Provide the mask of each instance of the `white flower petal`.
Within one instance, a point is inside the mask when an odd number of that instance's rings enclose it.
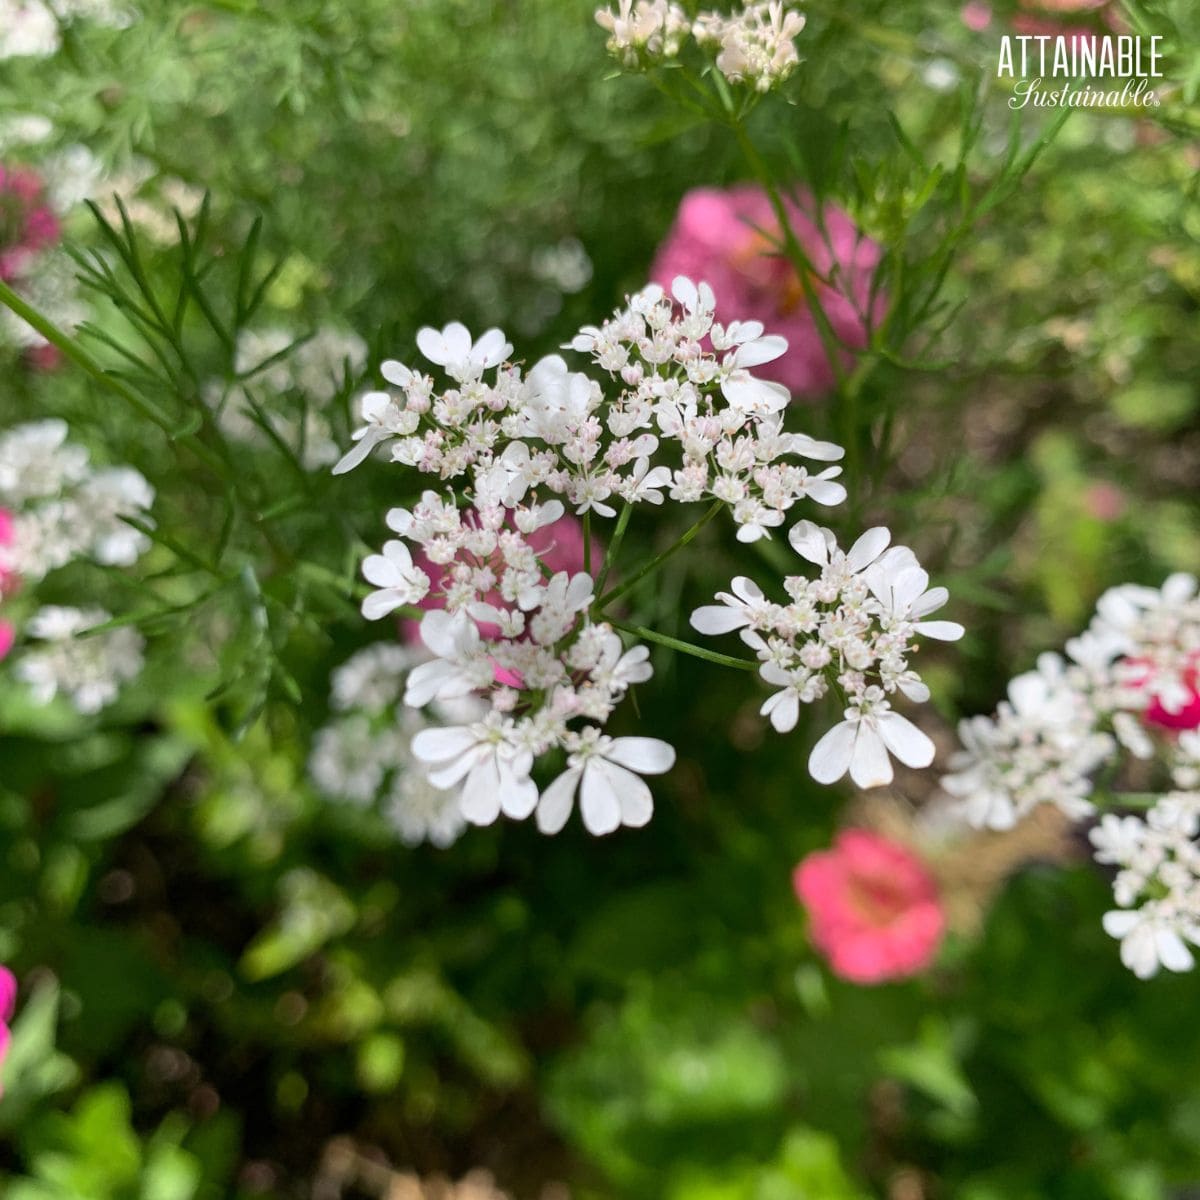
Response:
[[[819,783],[830,784],[841,778],[849,768],[854,747],[857,722],[843,721],[825,733],[813,748],[808,763],[808,770],[813,779]]]
[[[549,835],[557,834],[564,826],[570,815],[581,772],[579,768],[571,768],[559,775],[542,793],[537,805],[536,816],[537,826],[542,833]]]
[[[641,774],[660,774],[671,770],[676,760],[676,752],[671,745],[657,738],[643,737],[620,737],[615,739],[605,755],[608,760]]]
[[[931,739],[903,715],[892,711],[887,711],[877,715],[875,719],[881,738],[886,746],[897,759],[909,767],[922,768],[929,766],[934,758],[935,748]]]

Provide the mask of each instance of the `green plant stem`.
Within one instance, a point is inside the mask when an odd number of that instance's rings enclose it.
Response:
[[[630,502],[626,502],[619,515],[613,535],[606,549],[604,560],[595,587],[596,593],[602,596],[604,586],[613,564],[616,560],[630,520],[633,506]]]
[[[585,574],[591,575],[592,542],[591,531],[591,510],[584,512],[582,524],[584,545],[583,550],[583,569]]]
[[[154,405],[119,379],[110,374],[77,343],[34,307],[29,304],[6,284],[0,281],[0,301],[94,379],[127,402],[141,415],[152,422],[165,433],[172,442],[184,445],[211,469],[221,471],[221,460],[201,441],[192,434],[179,434],[173,422]]]
[[[699,520],[692,526],[668,549],[642,565],[632,576],[602,596],[593,607],[593,612],[599,614],[619,598],[628,592],[646,577],[656,571],[670,558],[695,538],[703,527],[716,516],[724,506],[724,501],[716,500]]]
[[[754,671],[758,670],[758,663],[709,650],[655,631],[644,626],[634,625],[608,618],[610,624],[623,631],[645,640],[711,663],[743,670]]]

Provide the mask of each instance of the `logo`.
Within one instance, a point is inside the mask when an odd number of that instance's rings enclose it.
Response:
[[[1010,108],[1040,107],[1101,108],[1157,108],[1160,103],[1151,81],[1163,78],[1161,36],[1108,35],[1096,36],[1078,33],[1053,35],[1004,35],[1001,40],[996,77],[1014,79],[1014,94],[1009,100]]]

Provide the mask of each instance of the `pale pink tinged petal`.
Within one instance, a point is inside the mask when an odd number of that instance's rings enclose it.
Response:
[[[602,759],[596,759],[592,768],[602,772],[608,779],[611,787],[619,799],[622,825],[635,828],[645,827],[653,815],[653,796],[650,788],[639,775],[623,767]]]
[[[389,359],[383,361],[380,367],[380,372],[387,381],[399,387],[404,387],[415,377],[411,369],[398,361]]]
[[[536,821],[538,829],[544,834],[550,835],[557,834],[564,826],[571,812],[581,772],[577,767],[561,773],[542,793],[536,809]]]
[[[748,624],[750,619],[746,612],[721,605],[719,606],[705,606],[697,609],[691,614],[690,621],[692,627],[702,634],[713,636],[731,632]]]
[[[879,715],[876,720],[880,735],[885,745],[897,759],[909,767],[924,768],[932,763],[935,752],[934,744],[929,737],[903,715],[889,710]]]
[[[605,756],[610,761],[642,774],[660,774],[671,770],[676,760],[676,752],[671,745],[657,738],[643,737],[621,737],[615,739]]]
[[[925,636],[935,640],[948,641],[955,641],[961,639],[965,633],[964,627],[957,622],[943,621],[933,621],[931,622],[920,622],[915,625],[915,630]]]
[[[332,468],[332,474],[339,475],[347,473],[359,465],[368,457],[378,444],[388,436],[385,431],[374,427],[367,430],[361,438]]]
[[[847,555],[847,565],[854,572],[861,570],[877,558],[886,548],[891,538],[890,531],[885,527],[874,527],[863,533],[853,545]]]
[[[789,690],[779,692],[768,698],[760,708],[760,715],[767,716],[775,730],[780,733],[790,732],[797,724],[799,713],[799,699],[796,692]]]
[[[502,796],[500,775],[494,754],[488,754],[471,769],[466,778],[460,803],[460,809],[464,818],[473,824],[488,825],[496,821],[500,814]]]
[[[766,661],[759,667],[759,675],[764,681],[777,687],[784,688],[790,686],[792,679],[790,673],[773,661]]]
[[[478,744],[478,739],[468,728],[459,726],[433,727],[421,730],[412,739],[411,747],[413,755],[420,761],[427,763],[445,763],[465,754]]]
[[[859,788],[866,789],[890,784],[894,776],[893,770],[886,746],[880,732],[867,720],[859,721],[849,768],[851,779]]]
[[[592,759],[584,769],[580,793],[580,808],[585,827],[594,835],[602,835],[610,833],[620,826],[621,814],[620,800],[608,775],[595,769],[598,760]]]
[[[843,721],[828,731],[815,745],[808,761],[808,770],[813,779],[820,783],[831,784],[840,779],[849,768],[854,748],[857,722]]]
[[[365,597],[361,604],[361,613],[366,620],[377,620],[387,615],[405,603],[403,595],[394,590],[388,589],[374,592]]]

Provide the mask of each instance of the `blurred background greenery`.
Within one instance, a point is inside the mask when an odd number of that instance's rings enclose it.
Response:
[[[313,793],[304,764],[327,711],[328,673],[365,638],[352,604],[319,580],[266,569],[258,643],[235,624],[258,593],[232,584],[186,616],[195,645],[169,619],[151,624],[150,664],[140,683],[98,719],[34,705],[9,678],[0,687],[0,954],[24,984],[0,1111],[5,1195],[20,1200],[447,1195],[414,1179],[484,1169],[512,1198],[1178,1200],[1200,1194],[1200,1032],[1187,1016],[1200,1001],[1196,975],[1135,981],[1100,928],[1108,883],[1057,835],[981,839],[945,878],[961,914],[937,967],[919,981],[862,989],[834,980],[811,952],[790,869],[845,820],[847,800],[806,779],[806,736],[767,737],[753,683],[666,658],[640,699],[681,753],[649,827],[596,842],[574,827],[551,841],[525,825],[472,830],[449,850],[401,848],[381,817],[332,806]],[[862,515],[892,523],[948,586],[968,639],[929,667],[947,750],[955,716],[992,709],[1010,676],[1081,626],[1105,586],[1197,567],[1200,404],[1195,348],[1200,287],[1195,11],[1189,0],[1138,4],[1120,16],[1168,37],[1171,90],[1159,114],[1075,113],[1023,179],[960,228],[957,190],[981,196],[1000,174],[1012,127],[993,59],[1015,7],[997,3],[987,30],[971,30],[947,0],[811,2],[799,73],[750,120],[768,162],[844,207],[916,277],[944,269],[945,332],[879,358],[861,399],[865,448],[885,420],[895,433],[863,485]],[[54,122],[53,146],[85,145],[146,203],[143,252],[155,286],[179,275],[178,239],[165,200],[195,211],[207,188],[205,245],[218,283],[254,233],[259,262],[276,261],[261,318],[301,333],[329,320],[365,336],[371,359],[410,356],[419,324],[501,325],[533,358],[640,287],[684,192],[749,175],[730,132],[671,106],[646,79],[616,77],[588,3],[564,0],[142,1],[127,28],[70,22],[58,55],[0,62],[0,118],[38,111]],[[78,372],[29,373],[11,356],[0,368],[0,411],[6,424],[48,412],[66,417],[99,460],[129,461],[156,482],[172,467],[164,439]],[[397,477],[369,466],[349,478],[309,477],[281,535],[293,557],[341,574],[380,533]],[[198,471],[155,510],[161,528],[219,528],[222,502]],[[638,602],[638,616],[669,632],[710,584],[681,566]],[[95,587],[118,612],[142,602],[116,571],[93,583],[66,571],[46,586],[52,600]],[[197,320],[184,333],[199,381],[228,369],[219,340]],[[866,821],[906,822],[934,784],[908,776]],[[702,556],[712,579],[728,579],[744,551],[710,527]],[[261,451],[244,464],[250,492],[277,500],[281,465]],[[834,400],[810,406],[814,435],[845,428]],[[82,206],[68,228],[76,246],[106,245]],[[164,595],[190,606],[200,585],[170,578]],[[91,320],[113,334],[122,318],[98,297]],[[342,441],[351,423],[345,392],[328,411]],[[1049,124],[1034,113],[1017,133],[1027,147]],[[963,167],[918,195],[938,162]],[[157,545],[149,571],[170,566],[170,547]],[[243,669],[264,640],[271,664]],[[478,1176],[459,1195],[492,1195]]]

